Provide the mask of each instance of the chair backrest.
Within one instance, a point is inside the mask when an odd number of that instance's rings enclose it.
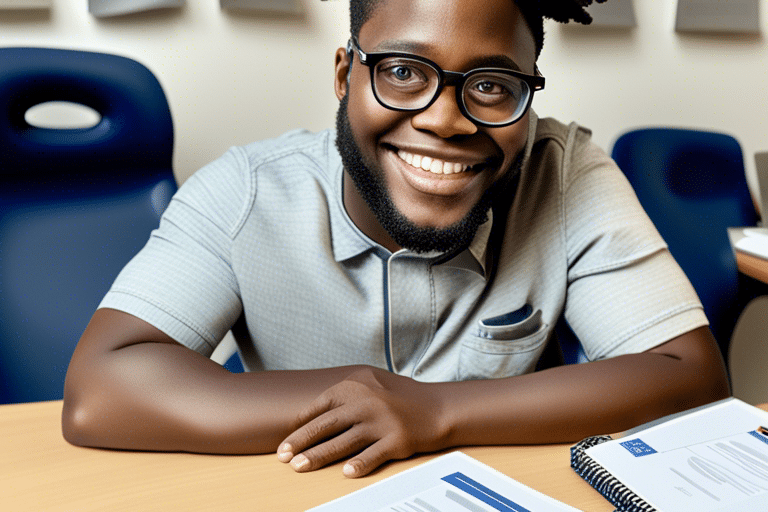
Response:
[[[172,168],[173,130],[169,106],[159,82],[145,66],[124,57],[89,52],[39,48],[0,48],[0,404],[62,398],[64,376],[74,347],[99,302],[122,267],[142,247],[176,189]],[[72,102],[90,107],[102,116],[99,122],[91,128],[55,129],[32,126],[24,119],[28,108],[51,101]]]
[[[756,225],[757,217],[746,182],[742,151],[737,141],[729,135],[704,131],[667,128],[649,128],[631,131],[618,138],[613,147],[612,156],[633,186],[641,203],[667,243],[672,254],[685,272],[701,299],[713,333],[726,359],[729,341],[740,313],[749,300],[758,294],[758,284],[739,273],[727,234],[727,227]]]

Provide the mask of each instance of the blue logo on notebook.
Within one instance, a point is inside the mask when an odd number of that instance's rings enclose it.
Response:
[[[640,439],[634,439],[628,441],[620,442],[619,444],[629,451],[633,455],[636,457],[639,457],[656,453],[658,452],[652,448]]]

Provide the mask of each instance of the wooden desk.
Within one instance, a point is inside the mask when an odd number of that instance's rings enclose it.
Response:
[[[736,250],[734,251],[738,268],[743,273],[753,278],[768,284],[768,260],[761,258]]]
[[[0,406],[0,502],[2,510],[107,510],[111,511],[180,510],[249,510],[301,511],[342,496],[391,475],[429,460],[435,455],[421,456],[389,464],[369,477],[353,480],[342,477],[340,464],[307,474],[296,474],[272,454],[252,456],[220,456],[168,453],[125,452],[74,447],[63,441],[60,428],[61,401]],[[569,468],[569,445],[510,447],[471,447],[460,450],[523,483],[561,501],[590,512],[613,511],[612,506]]]
[[[753,278],[768,284],[768,260],[754,256],[738,250],[734,248],[734,253],[739,271]],[[729,228],[728,233],[732,247],[735,247],[735,243],[744,236],[742,232],[744,228]]]

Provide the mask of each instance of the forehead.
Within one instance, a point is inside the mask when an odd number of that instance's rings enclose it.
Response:
[[[384,0],[378,3],[372,15],[360,29],[359,40],[364,51],[406,50],[413,47],[414,52],[430,58],[446,69],[460,71],[468,63],[491,56],[504,56],[512,60],[525,72],[532,73],[535,60],[535,46],[533,37],[523,17],[513,0]]]

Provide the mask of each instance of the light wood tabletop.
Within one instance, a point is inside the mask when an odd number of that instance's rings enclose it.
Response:
[[[753,278],[768,284],[768,260],[754,256],[750,254],[737,250],[734,250],[738,269],[743,273]]]
[[[62,402],[56,401],[0,406],[0,510],[133,511],[158,510],[301,511],[332,500],[435,457],[427,455],[391,463],[371,476],[353,480],[341,476],[341,463],[311,473],[298,474],[277,460],[274,454],[250,456],[221,456],[175,453],[132,452],[82,448],[70,445],[62,438],[60,424]],[[592,512],[612,511],[613,507],[569,468],[569,445],[494,447],[468,447],[460,450],[537,490],[580,509]]]

